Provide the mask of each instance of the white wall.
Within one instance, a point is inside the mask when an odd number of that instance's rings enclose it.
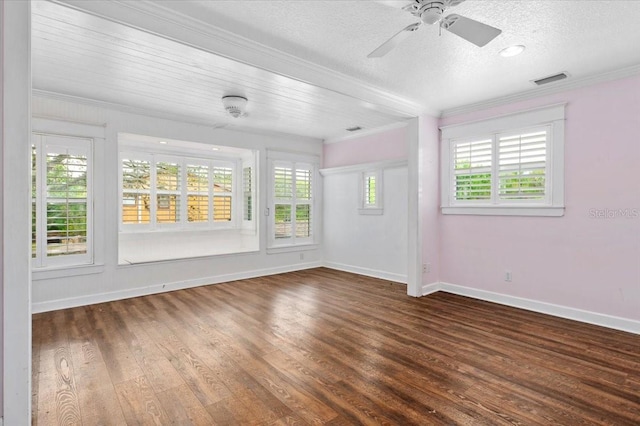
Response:
[[[31,367],[31,329],[29,257],[30,245],[30,148],[29,144],[31,75],[30,62],[30,2],[2,0],[0,4],[0,97],[1,101],[0,114],[1,131],[0,146],[2,177],[2,267],[1,272],[2,314],[0,318],[2,325],[2,390],[0,394],[2,399],[0,424],[13,425],[30,425],[31,397],[30,375]]]
[[[260,250],[256,252],[132,265],[118,265],[118,158],[117,135],[122,132],[173,139],[239,147],[258,150],[258,190],[259,194],[256,218],[264,223],[265,217],[262,213],[266,204],[266,150],[270,149],[322,156],[322,142],[316,139],[283,135],[265,135],[221,129],[141,115],[37,95],[33,100],[33,116],[105,126],[105,144],[96,147],[95,158],[95,238],[96,266],[34,274],[33,289],[33,308],[35,312],[87,304],[188,287],[319,266],[322,259],[321,247],[303,252],[291,252],[266,254],[266,225],[259,222]],[[322,224],[318,222],[318,229],[322,229]],[[322,193],[321,182],[318,193]]]
[[[348,168],[346,172],[324,174],[324,221],[324,258],[326,266],[333,268],[405,283],[407,282],[408,230],[407,226],[408,208],[408,174],[406,166],[383,169],[383,204],[384,211],[382,215],[359,215],[360,197],[359,188],[362,171],[369,170],[370,165],[364,164]]]

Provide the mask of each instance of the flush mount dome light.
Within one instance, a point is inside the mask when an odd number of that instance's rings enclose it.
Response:
[[[225,109],[232,117],[237,118],[245,114],[245,108],[248,101],[247,98],[240,96],[222,96],[222,102]]]
[[[503,49],[499,52],[500,56],[505,57],[512,57],[517,55],[521,53],[525,50],[525,46],[523,45],[513,45]]]

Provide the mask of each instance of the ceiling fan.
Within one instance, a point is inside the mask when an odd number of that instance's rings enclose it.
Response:
[[[397,46],[408,36],[419,29],[423,24],[428,25],[439,24],[439,28],[446,30],[480,47],[484,46],[500,34],[501,30],[466,17],[456,14],[443,15],[445,11],[464,2],[466,0],[442,0],[438,1],[428,0],[413,0],[408,4],[401,6],[401,2],[393,0],[389,1],[379,0],[377,2],[394,7],[399,7],[417,17],[421,20],[409,25],[396,34],[368,55],[367,58],[376,58],[384,56]]]

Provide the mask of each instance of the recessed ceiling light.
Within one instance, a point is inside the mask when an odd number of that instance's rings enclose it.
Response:
[[[221,149],[217,147],[212,147],[212,150],[214,151],[218,151]]]
[[[160,144],[166,145],[168,142],[166,141],[159,141]]]
[[[499,52],[500,56],[505,57],[512,57],[517,55],[521,53],[525,50],[525,46],[523,45],[513,45],[503,49]]]

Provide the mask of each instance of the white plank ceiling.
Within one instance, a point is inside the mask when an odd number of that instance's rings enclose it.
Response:
[[[43,1],[34,3],[32,22],[33,86],[36,90],[98,101],[118,107],[135,107],[142,111],[157,112],[184,120],[220,126],[225,125],[294,134],[324,139],[346,134],[345,129],[355,126],[371,129],[389,125],[411,117],[400,112],[393,112],[345,95],[200,50],[190,46],[53,3]],[[248,98],[247,116],[236,119],[229,116],[224,109],[220,99],[226,95],[240,95]]]
[[[571,76],[564,84],[623,69],[640,69],[640,1],[554,0],[501,1],[468,0],[451,11],[502,29],[503,33],[482,49],[446,32],[439,37],[437,28],[423,27],[385,57],[367,60],[366,55],[403,27],[417,20],[409,14],[377,2],[364,0],[301,1],[99,1],[58,0],[77,9],[45,1],[33,2],[33,85],[35,89],[171,115],[181,119],[297,134],[325,139],[343,136],[347,127],[360,126],[368,130],[404,120],[416,114],[416,104],[420,110],[435,115],[468,105],[539,90],[529,81],[566,70]],[[164,34],[162,30],[136,29],[134,23],[98,17],[101,4],[129,8],[144,7],[147,12],[157,8],[168,24],[174,20],[187,28],[213,28],[238,37],[239,41],[284,54],[293,66],[284,70],[264,61],[234,57],[233,49],[222,52],[196,47],[175,35]],[[230,93],[249,97],[248,117],[235,120],[224,113],[220,98]],[[296,57],[308,67],[316,63],[318,70],[329,70],[339,77],[335,82],[326,77],[315,80],[297,71]],[[527,45],[524,54],[512,58],[499,57],[498,50],[515,43]],[[394,99],[394,105],[367,99],[358,88],[367,87]],[[354,81],[353,90],[343,81]],[[398,107],[404,100],[408,108]],[[92,14],[81,12],[86,7]]]

